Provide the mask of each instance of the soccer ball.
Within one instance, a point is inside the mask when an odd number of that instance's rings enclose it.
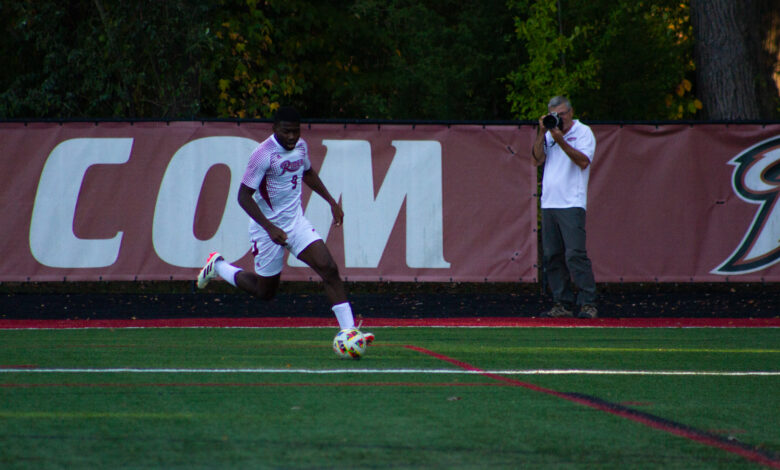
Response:
[[[363,334],[357,328],[347,328],[338,332],[333,341],[333,348],[337,355],[342,358],[347,358],[360,359],[366,350],[367,343]]]

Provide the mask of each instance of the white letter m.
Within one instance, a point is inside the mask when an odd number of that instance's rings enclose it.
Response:
[[[404,200],[406,200],[406,265],[412,268],[447,268],[451,266],[443,256],[442,190],[442,157],[441,144],[437,141],[392,141],[396,153],[375,199],[370,143],[363,140],[322,140],[328,150],[319,173],[321,179],[335,199],[341,198],[344,211],[344,247],[346,267],[377,268]],[[326,238],[332,222],[330,206],[314,193],[309,201],[305,214],[321,235]],[[303,266],[299,260],[289,257],[290,266]]]

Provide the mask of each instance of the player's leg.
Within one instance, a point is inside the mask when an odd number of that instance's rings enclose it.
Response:
[[[312,268],[323,280],[326,295],[332,305],[341,304],[347,302],[347,297],[345,288],[340,276],[337,266],[324,242],[320,239],[313,242],[307,246],[304,250],[299,253],[298,258]]]
[[[326,296],[338,321],[340,329],[355,328],[354,316],[347,298],[345,287],[339,273],[338,267],[324,242],[305,217],[300,216],[296,221],[293,227],[287,231],[288,235],[287,248],[302,261],[312,268],[320,277],[323,281]],[[374,339],[374,334],[363,332],[369,345]]]
[[[274,297],[278,289],[280,281],[280,273],[263,276],[246,271],[227,262],[224,259],[219,253],[215,252],[210,255],[205,266],[200,272],[198,276],[198,287],[202,289],[212,280],[219,277],[226,281],[230,284],[250,294],[265,300],[269,300]]]
[[[311,244],[300,253],[298,257],[312,268],[322,278],[325,288],[326,295],[331,303],[333,311],[339,324],[340,329],[355,328],[354,317],[350,304],[347,299],[346,290],[337,266],[325,244],[322,240],[317,240]],[[375,338],[375,334],[368,332],[362,332],[368,344],[372,344]]]
[[[274,298],[278,290],[280,282],[280,274],[268,277],[255,274],[247,271],[242,270],[235,274],[235,285],[240,289],[263,300],[270,300]]]
[[[225,261],[219,253],[212,253],[209,257],[206,264],[198,276],[198,288],[204,288],[210,280],[219,277],[236,287],[252,295],[264,300],[270,300],[276,295],[280,282],[280,275],[283,267],[284,247],[273,242],[264,231],[251,234],[250,246],[254,257],[254,264],[255,272],[246,271]]]
[[[236,273],[234,277],[235,285],[242,290],[263,300],[269,300],[275,297],[279,287],[284,255],[284,247],[273,242],[265,232],[257,232],[250,237],[251,250],[254,257],[254,272],[242,270]]]
[[[322,278],[325,288],[325,292],[332,306],[333,311],[338,321],[340,329],[355,328],[354,317],[350,304],[347,299],[346,290],[337,266],[324,242],[320,239],[313,242],[298,254],[298,258],[309,266]],[[363,332],[368,344],[373,343],[374,335],[368,332]]]
[[[302,251],[298,254],[298,258],[309,266],[322,278],[326,295],[332,306],[332,309],[338,321],[340,329],[352,328],[355,327],[354,318],[350,303],[348,302],[344,285],[340,277],[337,266],[325,244],[321,239],[311,243]]]

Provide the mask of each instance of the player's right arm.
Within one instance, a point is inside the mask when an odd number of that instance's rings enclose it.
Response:
[[[242,183],[239,189],[238,196],[238,203],[246,213],[266,231],[273,242],[282,245],[286,245],[287,235],[283,230],[271,223],[262,212],[254,200],[253,195],[256,190]]]
[[[544,163],[546,159],[546,155],[544,150],[546,129],[545,131],[542,121],[544,116],[539,118],[537,134],[532,149],[532,157],[536,166],[540,166]]]

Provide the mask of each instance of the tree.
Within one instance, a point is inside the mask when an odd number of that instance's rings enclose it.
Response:
[[[163,2],[152,0],[125,2],[111,0],[35,1],[12,0],[2,4],[3,24],[7,39],[0,50],[5,64],[13,64],[13,68],[5,67],[0,73],[0,117],[58,118],[111,117],[134,118],[144,117],[167,118],[196,116],[200,110],[204,83],[210,81],[204,59],[214,48],[214,39],[205,22],[212,15],[215,5],[195,0],[174,0]]]
[[[714,97],[735,91],[734,81],[721,66],[749,71],[738,88],[756,96],[754,117],[775,117],[780,110],[772,69],[779,83],[780,0],[744,0],[738,12],[712,12],[727,0],[695,1],[700,67],[695,66],[690,0],[484,0],[480,2],[445,0],[139,0],[130,3],[119,0],[7,0],[0,3],[0,25],[5,37],[0,43],[0,118],[150,118],[155,119],[268,118],[281,103],[297,106],[307,118],[348,118],[470,120],[537,119],[551,95],[565,94],[572,98],[580,118],[604,120],[686,119],[703,117],[698,96],[707,97],[707,117],[725,118],[748,114],[724,114]],[[729,27],[713,23],[735,15],[737,27],[721,47],[704,35]]]
[[[311,29],[311,16],[300,17],[298,2],[288,2],[270,1],[261,6],[252,1],[241,4],[222,0],[220,11],[212,25],[221,46],[211,61],[218,76],[218,98],[214,100],[217,115],[221,117],[253,118],[268,117],[283,103],[290,104],[303,93],[305,82],[303,73],[297,64],[303,53],[295,44],[300,44],[300,36],[293,35],[294,29],[286,30],[280,18],[293,17],[302,28]]]
[[[745,0],[738,2],[727,0],[691,0],[692,20],[696,41],[697,85],[704,104],[705,116],[711,119],[758,119],[777,115],[778,93],[777,86],[772,80],[772,70],[763,58],[762,44],[764,37],[770,30],[772,16],[777,15],[780,2],[772,0]]]
[[[568,36],[560,28],[559,4],[557,0],[515,0],[508,3],[514,11],[528,11],[528,16],[524,18],[516,17],[515,21],[517,37],[525,46],[528,56],[528,62],[519,66],[517,70],[507,75],[508,100],[514,113],[524,119],[535,119],[546,111],[547,98],[557,95],[572,96],[587,88],[597,88],[598,84],[594,80],[598,65],[597,61],[590,51],[574,60],[570,54],[574,48],[574,44],[586,37],[589,29],[576,25]]]
[[[356,57],[367,80],[359,83],[365,88],[354,90],[364,96],[373,98],[364,103],[371,106],[362,109],[362,116],[402,119],[429,119],[468,120],[509,119],[511,115],[507,106],[501,80],[511,69],[514,51],[510,41],[512,28],[511,18],[506,14],[505,0],[486,0],[479,2],[465,2],[458,0],[421,0],[414,2],[406,0],[357,0],[352,10],[358,15],[356,20],[367,25],[375,38],[370,41],[377,46]]]
[[[596,19],[594,30],[589,39],[594,55],[598,58],[600,69],[596,79],[600,86],[598,90],[591,91],[578,98],[588,112],[601,119],[642,120],[695,118],[701,107],[701,102],[696,98],[693,87],[695,65],[692,54],[692,36],[687,3],[676,0],[658,0],[650,2],[621,1],[602,4],[592,17]],[[587,14],[587,10],[600,4],[580,4],[572,2],[568,9],[567,18],[577,18]]]
[[[509,2],[510,9],[517,14],[515,19],[518,42],[527,51],[528,59],[508,76],[508,99],[518,117],[530,119],[538,117],[544,111],[547,100],[555,94],[567,95],[573,100],[579,115],[591,119],[675,119],[694,116],[701,106],[692,93],[693,66],[687,6],[677,0],[660,0],[652,2],[637,2],[633,0],[594,0],[587,2],[552,0],[514,0]]]
[[[268,117],[281,101],[299,106],[306,117],[321,118],[451,119],[509,119],[500,80],[510,69],[510,43],[506,40],[512,25],[505,13],[504,0],[487,0],[477,3],[454,0],[386,0],[354,0],[350,3],[336,0],[277,0],[236,2],[224,0],[220,22],[214,25],[227,54],[219,59],[220,81],[219,115],[242,117]]]

